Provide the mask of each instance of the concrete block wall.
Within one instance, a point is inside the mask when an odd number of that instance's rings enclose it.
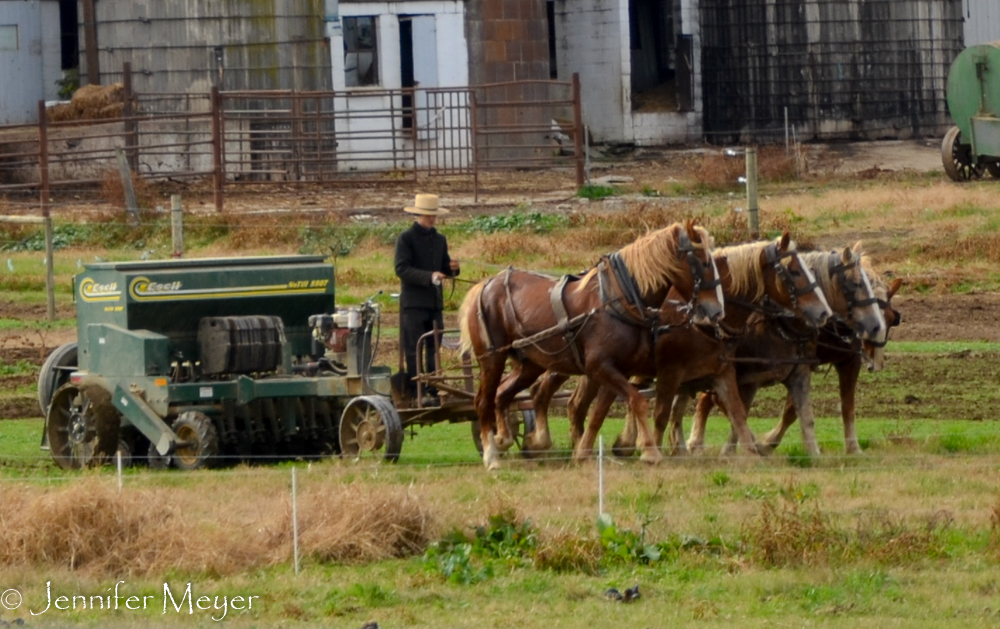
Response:
[[[600,142],[631,141],[631,130],[625,128],[626,112],[631,114],[630,81],[630,61],[628,47],[628,0],[555,0],[554,7],[557,45],[556,54],[559,79],[568,79],[574,72],[580,75],[584,125],[588,126],[594,140]]]
[[[546,7],[546,0],[469,0],[467,7],[466,35],[469,48],[470,70],[470,83],[474,85],[502,82],[530,80],[547,80],[549,76],[549,58]]]

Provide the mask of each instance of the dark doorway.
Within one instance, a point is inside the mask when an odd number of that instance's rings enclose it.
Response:
[[[548,39],[549,61],[550,69],[549,71],[550,79],[554,80],[558,79],[556,36],[555,21],[554,0],[548,0],[546,4],[547,25]]]
[[[79,64],[79,24],[77,0],[60,0],[61,59],[61,69],[66,70],[77,68]]]
[[[414,73],[413,44],[413,38],[412,19],[405,17],[401,17],[399,22],[400,42],[401,77],[401,86],[404,90],[411,89],[415,86]],[[402,97],[402,104],[403,110],[402,125],[405,130],[413,127],[413,93],[405,93]]]

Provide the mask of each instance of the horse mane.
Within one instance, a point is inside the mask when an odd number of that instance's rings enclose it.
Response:
[[[642,293],[647,294],[679,282],[689,270],[686,259],[678,254],[678,244],[679,234],[686,228],[680,222],[648,233],[621,249],[618,253]],[[713,239],[705,228],[698,226],[692,227],[700,237],[700,242],[692,242],[693,248],[711,251]]]
[[[872,264],[870,257],[866,255],[861,255],[861,261],[862,267],[867,275],[872,285],[873,290],[881,290],[887,293],[888,283],[882,275],[876,270]]]
[[[809,252],[799,252],[799,256],[801,260],[812,272],[814,277],[823,293],[829,298],[837,294],[834,290],[834,278],[830,275],[829,265],[830,257],[836,255],[839,264],[841,252],[835,251],[831,252],[817,251],[811,251]]]
[[[728,263],[731,285],[730,289],[733,294],[748,295],[752,301],[757,301],[763,298],[766,288],[763,270],[759,261],[761,252],[773,241],[757,241],[738,245],[734,245],[715,250],[714,254],[718,257],[725,257]],[[796,244],[792,241],[789,245],[789,250],[795,250]]]

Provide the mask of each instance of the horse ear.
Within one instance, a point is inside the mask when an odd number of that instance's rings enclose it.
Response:
[[[901,286],[903,282],[902,278],[896,278],[890,286],[887,292],[887,299],[892,299]]]
[[[851,263],[854,259],[854,250],[850,247],[845,247],[842,253],[842,261],[845,265]]]
[[[791,239],[789,231],[787,229],[783,231],[780,241],[780,249],[783,251],[787,251],[790,245]]]
[[[859,255],[863,254],[863,250],[862,241],[858,240],[853,246],[852,248],[855,253]]]
[[[700,239],[695,228],[695,223],[693,219],[687,219],[685,222],[685,229],[687,233],[690,240],[694,243],[698,243]]]

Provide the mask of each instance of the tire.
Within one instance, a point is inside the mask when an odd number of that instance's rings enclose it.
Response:
[[[961,131],[957,126],[953,126],[946,134],[943,139],[941,149],[943,167],[947,175],[954,181],[962,182],[981,178],[987,167],[984,162],[972,163],[971,145],[961,143]]]
[[[46,434],[53,459],[62,469],[78,469],[101,465],[112,459],[119,443],[120,416],[110,401],[110,393],[95,385],[80,387],[71,383],[62,386],[53,394],[46,418]]]
[[[41,416],[47,420],[48,409],[54,392],[69,381],[69,375],[78,366],[78,345],[75,341],[61,346],[49,354],[41,367],[39,372],[37,392]],[[42,448],[48,448],[48,435],[47,430],[43,430]]]
[[[403,432],[400,417],[390,399],[378,396],[361,396],[350,401],[344,409],[340,420],[339,439],[342,457],[359,460],[367,457],[396,463],[400,455],[403,441]]]
[[[215,464],[220,453],[219,441],[216,428],[209,416],[197,411],[187,411],[180,414],[172,424],[172,428],[179,441],[171,458],[172,465],[182,470],[189,471],[206,468]]]

